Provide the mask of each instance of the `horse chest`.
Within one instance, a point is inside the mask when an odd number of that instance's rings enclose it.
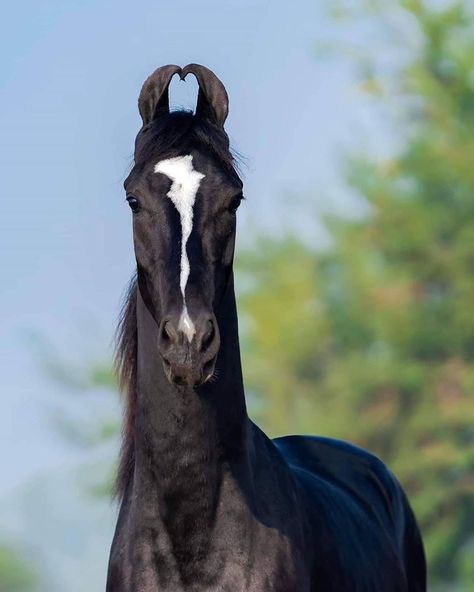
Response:
[[[114,555],[111,565],[111,586],[107,592],[309,592],[309,576],[305,575],[304,561],[293,549],[289,539],[276,529],[260,523],[240,501],[218,507],[215,526],[207,538],[207,544],[200,549],[182,547],[170,537],[161,520],[156,516],[148,516],[137,521],[137,517],[126,519],[121,533],[117,533]]]

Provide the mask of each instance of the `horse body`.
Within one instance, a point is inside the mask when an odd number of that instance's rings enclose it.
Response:
[[[137,138],[134,169],[125,184],[134,219],[137,276],[132,284],[122,318],[117,359],[121,382],[128,392],[118,487],[121,506],[110,557],[106,592],[347,592],[422,592],[425,588],[423,549],[413,515],[398,482],[377,458],[354,446],[329,439],[292,436],[270,440],[247,416],[241,369],[232,267],[235,229],[235,210],[241,198],[241,183],[234,170],[223,125],[227,112],[227,96],[220,82],[206,68],[193,65],[183,70],[173,65],[158,70],[146,81],[138,102],[144,125]],[[196,114],[168,112],[167,87],[175,72],[184,77],[189,70],[197,76],[200,88]]]

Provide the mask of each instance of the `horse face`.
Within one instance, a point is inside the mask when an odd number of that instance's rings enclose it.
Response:
[[[242,198],[242,185],[237,176],[203,148],[196,147],[162,158],[152,158],[125,182],[127,200],[133,213],[133,230],[139,289],[143,299],[158,325],[158,348],[166,375],[171,382],[192,385],[200,384],[212,378],[220,342],[216,313],[232,271],[236,224],[236,211]]]

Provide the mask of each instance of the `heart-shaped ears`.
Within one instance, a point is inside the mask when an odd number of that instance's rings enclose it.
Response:
[[[163,115],[169,113],[169,97],[168,93],[169,85],[173,76],[178,73],[182,81],[188,74],[192,73],[198,81],[199,89],[196,110],[196,115],[206,119],[222,129],[228,114],[228,96],[224,86],[214,73],[206,67],[196,64],[190,64],[183,69],[175,65],[169,65],[158,68],[143,84],[138,101],[139,110],[144,126]]]

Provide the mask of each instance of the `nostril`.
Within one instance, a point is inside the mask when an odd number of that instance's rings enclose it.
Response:
[[[204,331],[201,339],[200,350],[203,351],[207,349],[212,343],[215,336],[215,326],[212,320],[207,320]]]
[[[161,332],[161,339],[164,344],[168,344],[175,340],[176,338],[176,332],[173,327],[172,323],[169,321],[165,321],[163,324]]]
[[[168,323],[166,321],[163,325],[161,333],[161,341],[165,343],[169,341],[171,336],[170,335],[169,330],[167,327]]]

